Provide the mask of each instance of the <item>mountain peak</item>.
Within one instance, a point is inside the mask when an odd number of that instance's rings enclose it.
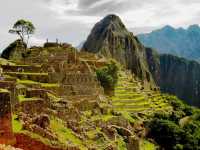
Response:
[[[171,32],[169,31],[174,31],[175,30],[172,26],[168,25],[165,26],[161,29],[164,31]]]
[[[109,29],[113,31],[117,31],[121,30],[120,31],[125,29],[126,31],[126,28],[119,16],[112,14],[109,15],[104,18],[98,23],[96,27],[98,26],[99,29]]]
[[[110,14],[106,16],[103,20],[116,20],[121,21],[120,17],[114,14]]]
[[[118,61],[121,65],[132,71],[135,75],[137,77],[143,81],[146,87],[146,88],[153,87],[156,85],[153,81],[152,77],[148,68],[148,66],[146,58],[146,50],[132,33],[127,30],[127,29],[119,17],[115,15],[108,15],[95,25],[87,39],[88,40],[84,43],[83,50],[88,52],[97,53],[102,55],[108,58],[113,58]]]
[[[197,24],[193,24],[195,25],[191,25],[187,28],[189,29],[187,30],[198,31],[200,30],[200,26]]]

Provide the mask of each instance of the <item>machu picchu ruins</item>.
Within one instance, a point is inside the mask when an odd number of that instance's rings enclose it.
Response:
[[[198,105],[191,106],[181,100],[177,91],[183,95],[188,91],[175,85],[178,80],[187,81],[196,91],[195,95],[192,103],[196,104],[196,99],[199,93],[198,88],[200,81],[198,76],[200,65],[194,62],[188,62],[181,58],[170,56],[160,55],[151,48],[145,47],[133,33],[129,31],[118,16],[111,14],[96,23],[88,37],[79,48],[75,48],[73,45],[66,42],[61,42],[57,37],[55,43],[47,38],[40,46],[29,43],[29,40],[34,33],[36,28],[31,21],[21,19],[17,21],[9,31],[9,33],[17,35],[17,39],[1,52],[0,63],[0,150],[160,150],[198,150],[200,141],[200,118]],[[194,71],[191,78],[196,80],[195,84],[175,72],[183,67],[185,72],[189,72],[188,66],[193,65],[198,69]],[[173,68],[172,63],[178,63]],[[193,90],[189,97],[194,95]],[[161,59],[166,56],[165,60]],[[168,82],[171,84],[164,84]]]
[[[23,59],[16,62],[11,59],[7,60],[7,64],[1,65],[2,71],[2,75],[0,83],[0,87],[2,90],[2,96],[8,94],[4,99],[8,101],[8,107],[13,108],[9,110],[10,132],[19,148],[28,149],[27,145],[21,143],[21,139],[25,140],[38,138],[51,148],[62,149],[72,149],[103,148],[109,148],[117,146],[112,144],[112,141],[120,141],[121,139],[117,132],[117,129],[124,130],[123,136],[135,136],[133,132],[134,128],[130,125],[128,119],[133,120],[131,113],[135,114],[135,118],[141,115],[147,115],[154,110],[168,109],[169,105],[163,101],[158,104],[152,100],[161,97],[158,91],[145,91],[142,87],[142,82],[134,78],[130,71],[124,68],[118,73],[119,79],[112,95],[105,95],[104,90],[97,78],[95,70],[104,66],[109,62],[107,58],[86,52],[79,52],[70,45],[53,45],[44,44],[44,47],[36,47],[30,48],[30,55],[24,64]],[[134,144],[138,140],[130,138],[130,144]],[[95,141],[102,138],[102,143],[98,145]],[[61,135],[63,132],[66,132],[70,135]],[[94,141],[93,145],[89,145],[92,141]],[[33,143],[28,144],[33,147]],[[71,141],[68,143],[65,141]]]

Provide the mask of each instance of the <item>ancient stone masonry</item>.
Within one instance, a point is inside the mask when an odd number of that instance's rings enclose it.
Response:
[[[33,98],[33,99],[28,101],[24,101],[20,103],[21,112],[23,112],[27,114],[33,114],[37,113],[35,114],[41,114],[39,113],[45,112],[45,108],[47,108],[47,104],[44,99],[38,98]]]
[[[15,94],[16,88],[15,89],[16,85],[16,82],[14,81],[8,81],[0,80],[0,89],[8,89],[6,90],[10,91],[10,100],[12,104],[16,104],[15,98]]]
[[[64,89],[68,89],[65,92],[66,95],[94,95],[99,92],[101,91],[102,92],[99,85],[98,84],[96,77],[96,76],[93,75],[88,73],[84,74],[80,73],[81,74],[65,74],[62,81],[61,81],[63,90]]]
[[[4,72],[40,72],[41,70],[41,66],[36,66],[22,65],[4,65],[0,66],[2,67]]]
[[[34,73],[30,74],[32,73],[17,72],[8,72],[3,74],[8,75],[9,75],[17,78],[21,80],[31,80],[37,82],[47,83],[49,80],[48,81],[49,77],[48,79],[48,73],[43,73],[39,74],[40,73]]]
[[[15,143],[15,139],[12,131],[12,121],[11,112],[11,108],[10,93],[6,90],[0,89],[0,144],[11,144],[11,145]]]
[[[95,84],[96,78],[95,79],[94,75],[88,74],[66,74],[65,77],[62,82],[64,85],[69,85],[74,84],[72,85],[76,84],[74,85],[79,84],[79,85],[82,84],[91,85]]]

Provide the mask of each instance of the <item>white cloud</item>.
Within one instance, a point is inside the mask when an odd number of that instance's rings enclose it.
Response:
[[[181,26],[185,27],[191,24],[199,24],[200,17],[200,1],[198,0],[135,0],[33,0],[5,0],[1,2],[0,11],[0,49],[5,48],[6,45],[13,41],[16,37],[8,33],[9,28],[11,28],[13,23],[18,19],[22,18],[31,20],[37,28],[35,37],[33,36],[31,44],[39,44],[43,42],[48,38],[53,41],[57,38],[64,42],[69,42],[75,45],[77,45],[86,38],[94,24],[107,14],[111,13],[115,13],[120,16],[128,28],[135,32],[134,33],[151,31],[153,29],[169,24],[177,27]]]

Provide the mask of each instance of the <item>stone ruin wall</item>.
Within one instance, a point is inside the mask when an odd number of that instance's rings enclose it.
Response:
[[[6,90],[10,91],[10,98],[11,104],[15,105],[17,103],[16,98],[16,94],[15,96],[16,92],[16,87],[15,89],[16,85],[15,81],[0,81],[0,89],[8,89]]]
[[[45,112],[46,108],[49,106],[47,106],[48,104],[44,101],[46,100],[42,99],[39,98],[31,101],[25,101],[20,103],[19,106],[20,112],[23,112],[27,114],[40,114],[44,112]]]
[[[33,66],[19,65],[3,65],[1,66],[4,72],[41,72],[41,67],[39,66]]]
[[[62,84],[63,91],[65,91],[65,94],[68,95],[92,95],[99,94],[103,91],[102,90],[96,78],[97,77],[92,74],[87,73],[85,74],[65,74],[65,75],[61,82]],[[66,91],[64,90],[67,89]]]

